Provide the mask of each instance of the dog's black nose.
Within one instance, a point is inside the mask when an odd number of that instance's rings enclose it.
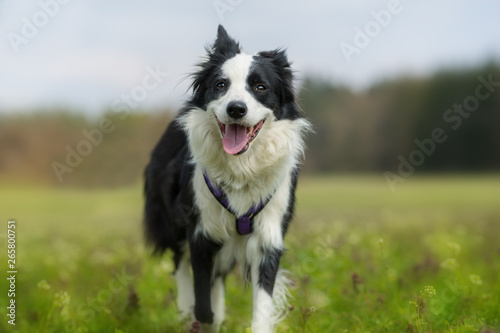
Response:
[[[233,101],[228,104],[227,109],[226,111],[229,116],[234,119],[239,119],[245,116],[247,112],[247,108],[246,104],[240,101]]]

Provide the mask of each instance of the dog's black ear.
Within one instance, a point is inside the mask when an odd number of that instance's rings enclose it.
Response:
[[[282,104],[294,102],[295,96],[293,85],[293,74],[290,62],[289,62],[286,54],[286,50],[282,49],[277,49],[270,51],[264,51],[259,53],[259,56],[271,62],[277,80],[279,80],[281,89],[280,94]]]
[[[222,25],[218,25],[217,34],[217,38],[216,43],[218,42],[222,42],[228,40],[232,40],[229,36],[226,30]]]
[[[291,66],[286,53],[286,50],[280,48],[278,49],[266,52],[276,66],[286,74],[286,75],[292,77]]]
[[[230,37],[225,29],[222,25],[218,25],[217,38],[212,48],[212,54],[220,54],[226,56],[231,57],[240,52],[240,48],[239,43]]]
[[[296,102],[295,93],[293,83],[293,72],[291,68],[291,65],[286,54],[286,50],[280,48],[273,50],[260,52],[258,55],[262,58],[271,63],[274,73],[274,79],[280,83],[278,86],[279,88],[280,107],[279,111],[275,113],[278,119],[296,119],[302,117],[303,113],[300,107]]]

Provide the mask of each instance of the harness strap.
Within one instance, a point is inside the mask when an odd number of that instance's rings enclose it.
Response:
[[[211,182],[207,174],[206,170],[204,170],[203,175],[208,188],[212,194],[221,205],[230,213],[235,216],[236,229],[239,235],[247,235],[253,231],[253,219],[269,202],[274,194],[272,194],[263,201],[260,201],[257,206],[253,205],[250,208],[246,213],[239,217],[234,211],[229,204],[229,201],[226,194],[221,187]]]

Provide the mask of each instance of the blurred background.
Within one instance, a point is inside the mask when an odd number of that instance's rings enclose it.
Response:
[[[285,46],[296,72],[300,103],[318,133],[310,138],[304,171],[310,173],[343,173],[372,172],[383,177],[386,172],[397,174],[403,159],[416,166],[413,173],[442,172],[498,171],[500,167],[500,102],[499,83],[481,89],[484,99],[474,98],[477,86],[486,81],[500,82],[499,4],[494,1],[387,1],[301,2],[225,1],[186,1],[173,3],[161,1],[46,1],[0,1],[0,87],[0,180],[59,186],[115,186],[137,183],[153,146],[176,111],[189,96],[190,74],[204,54],[204,46],[213,42],[218,24],[222,23],[248,54]],[[432,131],[442,128],[446,141],[437,144],[432,154],[410,156],[419,147],[415,142],[432,138]],[[95,130],[103,119],[109,119],[110,130],[101,137]],[[148,90],[143,87],[152,72],[156,72]],[[453,108],[464,103],[470,105],[460,113]]]
[[[175,304],[175,288],[170,257],[150,259],[142,239],[142,175],[150,153],[178,109],[190,96],[190,75],[215,37],[219,23],[250,53],[284,47],[294,67],[299,102],[317,132],[308,138],[308,147],[297,194],[297,213],[288,235],[282,265],[292,272],[296,286],[288,316],[279,326],[278,332],[492,332],[500,327],[499,241],[500,217],[500,1],[432,0],[271,1],[227,0],[195,1],[0,0],[0,220],[16,219],[18,332],[183,332]],[[244,332],[250,326],[251,290],[243,290],[243,275],[228,276],[228,313],[223,332]],[[0,279],[0,304],[7,304],[7,279]],[[1,248],[6,249],[7,230],[0,227]],[[1,320],[0,332],[8,332],[14,327]],[[110,289],[117,278],[124,285]]]

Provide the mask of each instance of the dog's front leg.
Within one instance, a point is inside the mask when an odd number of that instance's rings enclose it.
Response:
[[[195,317],[201,324],[201,332],[214,332],[215,328],[213,325],[214,319],[214,314],[211,305],[211,290],[213,271],[213,265],[214,257],[219,248],[217,244],[211,241],[200,234],[190,235],[190,243],[191,261],[193,272],[194,284],[195,304],[194,311]]]
[[[273,302],[273,293],[280,262],[280,258],[283,252],[281,248],[271,248],[261,251],[256,257],[253,263],[251,263],[251,273],[253,297],[253,309],[252,332],[259,333],[268,333],[273,332],[277,314],[275,306]]]

